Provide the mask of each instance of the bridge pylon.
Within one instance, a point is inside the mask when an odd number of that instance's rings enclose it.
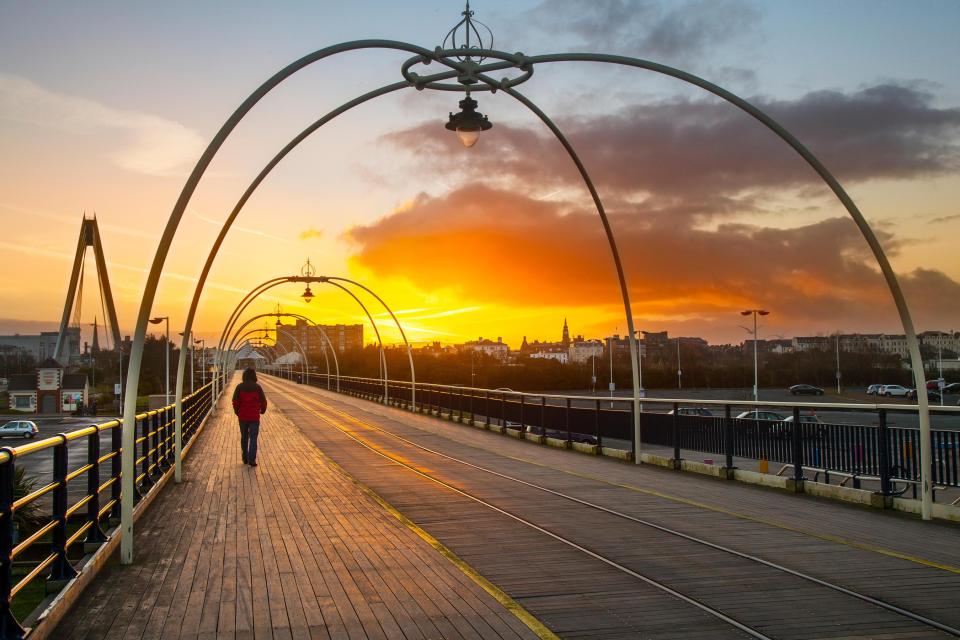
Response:
[[[65,343],[66,333],[75,304],[79,304],[82,299],[85,260],[87,248],[92,248],[95,260],[99,289],[105,315],[104,322],[104,329],[112,339],[112,345],[115,350],[121,343],[116,311],[109,280],[103,248],[95,213],[93,218],[83,218],[81,226],[70,281],[67,292],[54,355],[54,359],[64,364],[61,360],[61,353]]]

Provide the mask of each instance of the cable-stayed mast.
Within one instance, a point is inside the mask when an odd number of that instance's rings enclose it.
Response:
[[[112,345],[115,350],[120,344],[120,333],[100,235],[95,214],[91,220],[83,217],[70,281],[66,298],[54,355],[55,360],[62,362],[61,355],[65,342],[66,334],[75,304],[79,305],[82,300],[84,279],[84,265],[87,248],[92,247],[95,260],[99,290],[104,311],[104,330],[112,340]]]

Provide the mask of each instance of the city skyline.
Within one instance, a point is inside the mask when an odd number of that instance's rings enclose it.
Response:
[[[500,96],[483,95],[480,107],[496,124],[472,150],[462,150],[443,124],[454,103],[442,96],[419,94],[386,99],[332,125],[281,165],[242,215],[211,275],[194,333],[212,340],[238,298],[265,278],[295,273],[309,256],[325,274],[344,273],[368,283],[392,304],[413,340],[455,342],[498,333],[515,345],[524,334],[549,336],[556,316],[567,315],[584,335],[607,335],[625,327],[611,262],[597,220],[571,166],[529,116]],[[417,1],[401,12],[384,4],[362,2],[350,7],[289,6],[279,13],[243,3],[234,7],[225,29],[209,29],[222,16],[213,8],[200,8],[187,24],[175,10],[144,15],[145,8],[114,4],[7,5],[0,10],[0,132],[7,144],[0,160],[2,247],[26,279],[7,278],[0,286],[0,333],[56,330],[80,217],[98,212],[124,336],[132,331],[132,316],[161,227],[194,158],[243,94],[292,57],[344,38],[377,35],[433,45],[456,18],[455,7]],[[878,232],[902,281],[918,327],[949,326],[960,314],[960,257],[951,249],[960,225],[960,143],[960,84],[948,61],[960,56],[953,32],[960,10],[952,3],[930,3],[922,13],[894,3],[870,3],[869,20],[860,19],[866,3],[789,5],[729,2],[721,12],[709,5],[638,4],[625,23],[614,22],[599,8],[572,14],[562,1],[510,3],[498,1],[473,5],[510,50],[595,49],[648,57],[691,70],[747,96],[791,127],[837,174]],[[891,300],[857,230],[799,160],[735,111],[649,74],[564,68],[538,74],[535,95],[564,125],[597,179],[623,252],[637,327],[702,336],[715,343],[740,341],[739,308],[768,307],[771,334],[828,333],[853,325],[867,332],[901,332]],[[156,309],[181,324],[188,294],[217,227],[252,175],[291,135],[350,95],[398,76],[399,58],[359,54],[308,73],[257,108],[202,183],[162,279]],[[279,302],[322,323],[364,322],[347,302],[320,288],[308,306],[293,286],[282,290]],[[619,88],[599,104],[590,93],[613,82]],[[844,47],[842,34],[856,24],[858,48]],[[114,53],[126,45],[139,52],[140,63]],[[165,33],[181,32],[182,43],[171,53]],[[886,46],[892,29],[904,46],[896,53]],[[258,313],[277,303],[275,295],[253,306]],[[385,323],[386,338],[394,343],[400,336]],[[40,45],[60,55],[35,56]]]

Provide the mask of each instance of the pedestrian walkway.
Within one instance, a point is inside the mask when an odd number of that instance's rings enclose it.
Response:
[[[536,621],[442,546],[344,473],[324,455],[280,411],[267,411],[262,424],[258,468],[241,464],[238,430],[227,400],[222,398],[185,464],[185,483],[168,487],[135,528],[136,562],[122,567],[115,558],[85,592],[52,637],[60,638],[351,638],[535,638]]]

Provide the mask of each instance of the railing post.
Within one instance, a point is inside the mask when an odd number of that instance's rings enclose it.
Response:
[[[793,407],[792,456],[794,472],[795,491],[800,491],[804,480],[802,452],[802,425],[800,419],[800,407]]]
[[[0,570],[0,639],[20,639],[24,637],[25,631],[11,611],[10,605],[13,583],[11,554],[13,547],[13,534],[14,524],[13,511],[15,475],[15,456],[13,450],[8,447],[3,447],[0,451],[7,454],[8,460],[0,465],[0,560],[3,564]]]
[[[142,431],[141,436],[143,440],[141,444],[141,452],[140,457],[142,457],[141,468],[140,472],[143,476],[142,485],[142,494],[146,495],[151,487],[154,483],[149,473],[150,459],[150,442],[151,424],[152,420],[149,417],[142,420]],[[154,420],[159,412],[153,416]]]
[[[151,417],[152,426],[151,430],[152,434],[152,443],[150,448],[153,452],[150,458],[152,458],[152,465],[154,469],[150,475],[151,481],[159,478],[162,474],[162,469],[160,463],[161,459],[160,452],[161,440],[160,425],[162,421],[160,417],[161,412],[159,411]],[[147,467],[151,466],[148,461]],[[166,413],[164,410],[164,417]]]
[[[100,508],[99,490],[100,484],[99,464],[100,452],[100,439],[101,433],[94,424],[96,431],[88,437],[88,463],[91,467],[87,475],[87,493],[90,498],[88,502],[87,517],[90,527],[84,543],[86,552],[90,552],[106,540],[106,536],[101,527],[99,514]]]
[[[56,484],[52,497],[53,509],[53,520],[57,521],[52,531],[52,551],[57,557],[53,562],[47,584],[52,586],[51,582],[58,585],[75,577],[77,573],[68,560],[66,547],[67,537],[67,526],[66,517],[68,496],[66,479],[68,471],[67,437],[63,434],[57,434],[61,439],[60,443],[53,448],[53,479]]]
[[[881,494],[884,496],[890,496],[892,492],[891,486],[890,469],[890,452],[889,431],[887,423],[887,413],[886,409],[880,409],[878,417],[879,419],[878,440],[879,452],[879,471],[881,487]]]
[[[111,459],[111,478],[115,479],[111,486],[111,499],[113,502],[113,506],[111,510],[111,520],[119,523],[121,515],[121,485],[122,463],[121,457],[122,441],[122,424],[117,424],[111,430],[111,452],[115,454]]]
[[[568,396],[566,399],[565,426],[567,435],[567,447],[570,448],[572,441],[572,436],[570,423],[571,421],[571,401]]]
[[[463,423],[464,414],[463,409],[463,399],[464,397],[463,392],[463,388],[458,389],[458,407],[459,417],[458,419],[460,423]]]
[[[521,392],[520,399],[520,431],[523,432],[526,430],[525,418],[526,420],[525,411],[525,397]]]
[[[541,397],[540,425],[541,431],[540,435],[542,438],[546,438],[545,410],[546,404],[546,399],[543,395]]]
[[[733,426],[731,414],[731,407],[729,404],[724,407],[725,411],[724,426],[723,425],[724,437],[725,463],[726,473],[730,476],[735,468],[733,464],[734,439]]]
[[[491,424],[490,409],[490,395],[489,390],[485,390],[485,410],[484,408],[485,415],[485,426],[488,430]]]
[[[594,424],[595,436],[597,441],[598,447],[598,452],[599,454],[600,434],[600,423],[601,401],[596,399],[596,405],[594,415]]]
[[[674,469],[680,469],[681,465],[679,422],[679,408],[678,403],[674,403],[671,425],[671,440],[673,448],[673,457],[672,464]]]

